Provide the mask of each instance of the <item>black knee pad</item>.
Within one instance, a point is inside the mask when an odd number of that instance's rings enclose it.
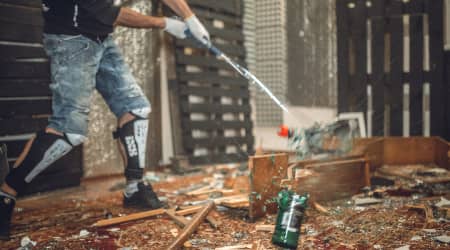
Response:
[[[122,128],[118,128],[116,132],[113,133],[114,138],[119,139],[124,147],[127,160],[127,165],[125,168],[125,175],[127,180],[131,180],[142,179],[145,165],[146,155],[146,149],[148,129],[148,119],[141,118],[137,118],[123,125]]]
[[[66,137],[47,133],[42,131],[37,133],[29,151],[22,163],[17,168],[11,168],[10,174],[6,177],[5,182],[17,192],[20,193],[25,189],[26,185],[32,181],[36,176],[57,160],[69,152],[74,147]]]

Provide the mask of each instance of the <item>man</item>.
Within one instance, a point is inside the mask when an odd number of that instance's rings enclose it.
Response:
[[[185,39],[187,29],[197,39],[209,43],[209,34],[190,9],[185,0],[162,0],[185,21],[164,17],[155,17],[143,15],[128,8],[115,6],[112,0],[43,0],[44,32],[43,43],[51,63],[51,87],[53,98],[52,115],[49,119],[48,127],[43,131],[38,132],[27,144],[4,181],[0,178],[0,239],[9,239],[11,218],[16,198],[35,177],[76,146],[81,144],[86,139],[90,101],[93,91],[97,89],[118,119],[118,127],[113,136],[119,140],[119,147],[125,163],[125,174],[127,183],[123,196],[123,205],[127,207],[138,207],[148,209],[159,209],[162,205],[151,186],[144,184],[142,180],[145,161],[148,119],[151,110],[149,102],[131,74],[111,36],[114,26],[121,26],[133,28],[160,28],[180,39]]]

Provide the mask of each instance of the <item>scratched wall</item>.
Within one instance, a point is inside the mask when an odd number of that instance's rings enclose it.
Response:
[[[117,122],[114,116],[109,110],[107,106],[99,94],[95,92],[91,107],[89,131],[89,137],[84,146],[83,156],[85,177],[90,177],[113,174],[122,173],[124,168],[117,147],[116,143],[112,138],[112,131],[115,130]],[[152,64],[152,30],[142,30],[121,28],[117,28],[114,33],[114,37],[117,43],[122,50],[125,60],[128,64],[141,87],[150,99],[153,95],[152,91],[153,73],[154,66]],[[136,0],[134,1],[125,1],[127,6],[146,14],[151,14],[151,1],[145,0]],[[152,148],[152,138],[155,135],[151,133],[149,149]]]

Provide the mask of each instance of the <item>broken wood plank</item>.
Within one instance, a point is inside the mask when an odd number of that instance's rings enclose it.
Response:
[[[188,208],[178,211],[175,212],[176,215],[183,216],[193,214],[201,210],[202,206],[190,206],[192,207]]]
[[[191,234],[195,232],[198,227],[203,221],[209,213],[215,206],[214,202],[210,202],[210,203],[202,208],[195,216],[189,224],[182,231],[175,240],[168,248],[170,250],[180,249],[183,245],[185,241],[187,241]]]
[[[328,214],[329,213],[328,209],[327,209],[318,203],[317,202],[313,202],[313,207],[318,211],[322,213]]]
[[[276,198],[280,190],[282,189],[280,181],[287,178],[288,158],[288,154],[284,153],[282,154],[275,154],[259,156],[254,156],[249,158],[250,182],[249,212],[249,216],[251,220],[264,216],[267,213],[276,213],[277,209],[277,205],[274,198]]]
[[[249,206],[249,202],[248,198],[245,200],[224,201],[220,203],[220,205],[232,208],[248,208]]]
[[[175,209],[167,209],[166,212],[167,215],[179,226],[183,228],[184,227],[190,223],[190,221],[183,216],[179,215],[176,215],[176,213]]]
[[[99,221],[92,225],[92,226],[97,227],[101,227],[119,224],[122,223],[133,221],[150,217],[164,214],[166,210],[162,209],[155,209],[157,210],[152,210],[144,212],[136,213],[120,217],[102,220]]]
[[[215,229],[218,229],[222,224],[222,222],[216,218],[220,217],[216,210],[212,210],[208,215],[206,218],[206,219],[211,226]]]
[[[252,249],[253,245],[254,244],[244,244],[246,245],[241,245],[227,246],[223,247],[215,248],[215,250],[227,250],[244,249]]]
[[[262,225],[256,225],[255,229],[257,230],[255,231],[273,232],[275,229],[275,225],[270,225],[264,224]]]

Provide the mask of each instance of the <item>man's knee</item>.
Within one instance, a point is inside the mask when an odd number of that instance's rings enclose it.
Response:
[[[79,145],[84,141],[86,137],[82,135],[68,133],[61,135],[53,133],[46,133],[45,130],[37,133],[36,137],[35,137],[27,154],[22,162],[17,167],[13,168],[5,180],[7,184],[19,193],[23,190],[28,183],[30,183],[33,179],[57,160],[71,151],[73,147]]]

